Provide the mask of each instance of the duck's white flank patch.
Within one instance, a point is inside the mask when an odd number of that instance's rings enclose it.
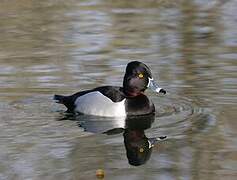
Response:
[[[91,92],[77,98],[75,102],[75,107],[76,105],[75,111],[78,112],[85,114],[100,116],[113,117],[121,117],[126,116],[125,105],[125,98],[123,101],[119,102],[114,102],[110,99],[98,91],[94,91],[96,92]]]

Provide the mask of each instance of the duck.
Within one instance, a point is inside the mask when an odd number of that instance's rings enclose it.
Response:
[[[123,87],[115,86],[103,86],[97,87],[93,89],[81,91],[74,94],[68,96],[60,95],[54,95],[54,99],[57,103],[62,104],[68,108],[66,112],[71,113],[90,115],[96,116],[113,117],[127,117],[144,115],[155,114],[155,107],[153,103],[144,93],[148,88],[157,93],[167,94],[163,88],[159,87],[157,83],[153,79],[151,71],[148,66],[143,63],[139,61],[132,61],[127,64],[123,81]]]

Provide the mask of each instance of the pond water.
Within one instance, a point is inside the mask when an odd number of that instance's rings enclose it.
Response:
[[[237,179],[237,173],[237,105],[237,1],[211,0],[185,0],[181,1],[147,0],[120,1],[104,0],[61,1],[14,0],[0,2],[0,150],[0,179],[63,179],[96,179],[96,169],[105,170],[105,179],[127,179],[131,180],[156,179]],[[147,117],[136,120],[116,121],[110,118],[83,116],[75,117],[64,114],[65,107],[52,101],[53,94],[70,94],[102,85],[121,85],[126,64],[133,60],[143,61],[151,68],[154,78],[168,93],[164,95],[157,95],[148,90],[146,93],[156,106],[156,116],[151,118]],[[124,142],[137,147],[141,156],[138,162],[129,160]],[[152,149],[147,149],[148,142],[161,137]],[[135,138],[137,142],[131,142]]]

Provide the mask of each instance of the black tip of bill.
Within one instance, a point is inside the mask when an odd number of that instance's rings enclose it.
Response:
[[[166,93],[166,91],[164,89],[160,89],[159,93],[167,94]]]

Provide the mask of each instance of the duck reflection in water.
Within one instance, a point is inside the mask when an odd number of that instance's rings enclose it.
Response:
[[[126,122],[126,126],[125,130],[123,134],[124,138],[124,143],[126,150],[128,160],[129,164],[136,166],[138,166],[144,164],[150,158],[152,150],[152,148],[157,141],[156,138],[147,138],[144,132],[144,130],[150,128],[153,121],[154,121],[154,117],[149,117],[150,119],[142,117],[141,118],[127,119]]]
[[[165,139],[166,137],[167,136],[163,136],[158,138],[147,138],[145,134],[145,130],[150,128],[152,123],[154,122],[155,116],[153,115],[148,115],[146,116],[141,116],[129,118],[126,119],[125,128],[123,131],[124,143],[128,160],[129,164],[131,165],[138,166],[146,163],[150,158],[152,151],[153,146],[161,140]],[[115,133],[121,132],[121,128],[117,128],[104,132],[109,135]]]

